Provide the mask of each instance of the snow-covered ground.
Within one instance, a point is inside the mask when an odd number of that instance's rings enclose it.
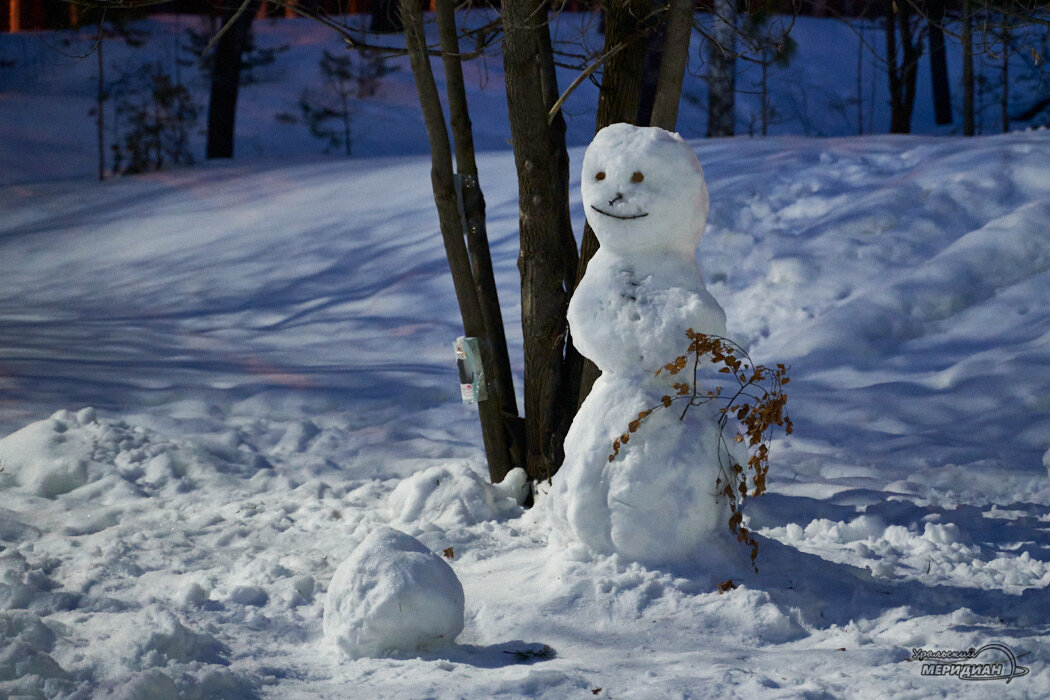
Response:
[[[75,105],[77,76],[54,78],[52,102],[26,92],[4,93],[0,247],[0,435],[0,621],[0,695],[142,698],[689,697],[1046,697],[1050,654],[1050,489],[1044,457],[1050,442],[1050,136],[1044,131],[972,139],[874,136],[817,140],[795,136],[694,142],[711,191],[711,218],[697,256],[711,291],[727,312],[729,331],[761,363],[790,363],[793,436],[774,441],[768,494],[750,504],[747,514],[761,535],[757,574],[745,562],[656,568],[550,550],[543,487],[536,507],[526,513],[486,487],[476,414],[461,405],[450,343],[461,331],[430,194],[428,158],[419,154],[352,159],[283,153],[99,183],[92,180],[91,145],[72,151],[62,178],[32,159],[90,123],[83,110],[50,122],[44,105]],[[350,660],[321,633],[325,596],[337,568],[370,531],[385,523],[417,538],[451,565],[464,589],[465,626],[453,646],[426,653]],[[511,153],[494,150],[479,156],[491,242],[514,358],[519,357],[516,187]],[[978,649],[995,642],[1006,644],[1030,672],[1008,683],[923,676],[912,650]],[[499,133],[498,109],[474,117]],[[573,181],[576,227],[582,227],[578,174]],[[11,140],[16,124],[36,137],[29,145]],[[396,72],[389,90],[412,87]],[[11,102],[32,108],[14,120]],[[270,135],[292,127],[266,121]]]

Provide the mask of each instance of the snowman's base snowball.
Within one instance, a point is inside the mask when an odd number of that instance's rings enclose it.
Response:
[[[552,486],[553,525],[552,544],[580,542],[599,554],[618,554],[628,560],[646,564],[700,563],[714,556],[728,527],[729,511],[725,497],[718,498],[716,481],[720,476],[718,410],[714,404],[691,407],[683,419],[680,404],[654,412],[621,448],[615,460],[609,461],[613,441],[641,411],[660,404],[662,388],[649,381],[613,374],[602,374],[578,413],[565,440],[565,461]],[[729,450],[737,447],[729,440]]]
[[[451,644],[464,626],[464,595],[462,585],[449,565],[413,537],[388,527],[380,527],[368,535],[336,570],[326,596],[323,621],[324,636],[347,654],[355,658],[421,650]]]

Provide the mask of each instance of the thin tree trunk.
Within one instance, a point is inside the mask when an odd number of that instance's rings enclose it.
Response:
[[[371,7],[371,16],[370,31],[378,33],[398,33],[403,32],[404,27],[398,12],[398,0],[372,0]]]
[[[570,201],[570,163],[566,145],[566,123],[560,108],[549,125],[550,152],[555,158],[559,186],[558,193],[559,201],[557,205],[561,246],[561,263],[563,284],[570,296],[575,287],[579,256],[573,231]],[[559,387],[559,394],[554,403],[553,434],[551,442],[553,463],[559,468],[564,458],[563,442],[578,408],[579,387],[582,380],[586,360],[574,346],[567,324],[562,378]],[[549,27],[545,27],[539,31],[538,37],[542,87],[545,108],[548,114],[560,96]]]
[[[400,9],[413,73],[429,139],[432,160],[431,181],[439,218],[440,228],[466,336],[484,339],[486,330],[484,318],[473,280],[470,261],[463,237],[463,231],[452,168],[452,155],[439,96],[430,66],[423,26],[422,13],[416,0],[401,0]],[[501,481],[511,467],[505,438],[501,407],[496,400],[479,401],[478,407],[490,475],[493,481]],[[496,375],[492,367],[484,367],[487,378]]]
[[[962,0],[962,35],[961,39],[963,55],[962,79],[963,85],[963,135],[968,136],[975,136],[973,42],[972,27],[971,4],[970,0]]]
[[[1002,29],[1002,36],[1001,85],[1002,85],[1001,100],[1001,113],[1002,129],[1003,133],[1008,133],[1010,128],[1010,117],[1008,109],[1009,101],[1009,64],[1011,37],[1012,32],[1007,20],[1004,19],[1004,25]]]
[[[945,40],[943,30],[943,25],[945,10],[944,0],[929,0],[929,16],[927,21],[930,52],[930,59],[932,88],[935,116],[935,122],[940,125],[952,123],[950,86],[947,65]]]
[[[712,41],[708,41],[706,54],[708,66],[708,118],[707,137],[733,136],[735,131],[735,75],[736,27],[737,17],[736,0],[714,0],[714,12],[716,16],[712,33]]]
[[[761,63],[761,136],[768,136],[769,99],[768,101],[768,68],[769,64],[764,57]]]
[[[97,130],[98,152],[98,177],[100,181],[105,179],[104,120],[105,91],[103,47],[104,43],[103,29],[100,25],[97,50],[97,67],[98,71],[97,92]]]
[[[913,39],[909,8],[907,4],[898,5],[894,0],[887,0],[885,4],[886,24],[887,68],[891,100],[891,118],[890,133],[909,133],[915,96],[918,59],[921,51]],[[901,55],[898,64],[897,31],[900,32]]]
[[[545,5],[537,0],[504,0],[502,5],[504,26],[503,55],[507,101],[519,188],[521,297],[525,368],[525,410],[526,470],[531,479],[549,479],[558,468],[556,444],[559,409],[558,403],[563,391],[564,350],[567,327],[565,316],[568,300],[561,261],[564,245],[560,227],[562,195],[558,159],[551,151],[551,135],[548,126],[543,71],[537,57],[541,55],[541,32],[548,31]]]
[[[862,18],[859,29],[859,36],[857,44],[856,85],[856,98],[858,129],[858,135],[863,135],[864,131],[863,96],[863,69],[864,43],[864,26]]]
[[[685,70],[689,55],[689,48],[693,25],[693,12],[696,3],[692,0],[670,0],[664,39],[663,53],[650,125],[659,127],[675,132]]]
[[[460,181],[463,222],[473,280],[486,331],[481,347],[487,368],[489,396],[499,407],[504,424],[504,439],[508,448],[510,466],[524,465],[524,425],[519,417],[504,327],[492,265],[485,220],[485,204],[477,169],[471,123],[467,104],[454,11],[454,0],[436,0],[436,15],[442,52],[450,119],[455,150],[456,168]]]
[[[243,51],[247,43],[257,3],[253,2],[238,17],[217,42],[209,105],[206,157],[210,159],[217,158],[232,158],[234,153],[234,140],[237,104]],[[223,25],[230,21],[239,9],[239,4],[227,8]]]
[[[921,47],[914,38],[912,31],[911,15],[910,6],[903,4],[901,10],[898,14],[903,52],[902,78],[904,90],[904,107],[903,118],[905,126],[905,131],[900,133],[909,133],[915,101],[919,58],[921,54]]]

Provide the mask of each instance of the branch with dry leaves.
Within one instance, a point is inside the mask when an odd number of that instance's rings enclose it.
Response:
[[[755,364],[745,350],[736,343],[723,337],[698,333],[689,328],[686,333],[690,343],[687,351],[658,370],[656,374],[678,375],[691,370],[691,380],[675,382],[672,386],[676,393],[661,397],[661,403],[642,411],[628,423],[626,431],[613,441],[609,462],[613,462],[644,422],[657,411],[684,404],[679,419],[683,420],[690,408],[715,402],[725,404],[718,409],[719,437],[717,451],[720,473],[715,485],[718,495],[726,498],[730,509],[729,528],[738,541],[751,548],[750,558],[754,567],[759,547],[751,531],[743,525],[742,507],[745,499],[762,495],[766,491],[769,466],[769,447],[775,427],[782,427],[789,436],[794,429],[786,409],[787,395],[783,387],[790,382],[787,365],[778,364],[773,368]],[[701,384],[702,371],[708,367],[718,367],[716,374],[730,375],[734,381],[719,382],[707,378],[705,386]],[[743,446],[749,455],[744,466],[734,456],[729,440]]]

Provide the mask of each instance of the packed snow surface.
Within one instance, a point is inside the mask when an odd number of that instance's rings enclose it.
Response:
[[[317,147],[271,117],[277,94],[293,108],[310,61],[299,59],[245,90],[237,161],[98,183],[92,180],[91,61],[37,62],[0,100],[0,298],[0,510],[0,696],[96,698],[548,698],[1043,697],[1049,684],[1050,490],[1045,459],[1050,445],[1050,141],[1045,131],[973,139],[876,136],[819,140],[790,136],[693,141],[710,190],[708,226],[697,253],[710,292],[727,313],[728,331],[759,363],[788,363],[794,435],[773,442],[768,493],[746,508],[760,545],[757,574],[734,541],[722,556],[653,566],[549,545],[549,484],[540,483],[535,507],[523,512],[515,482],[488,488],[476,413],[460,404],[451,340],[462,332],[430,193],[429,159],[417,155],[351,159],[294,155]],[[463,627],[453,643],[430,650],[352,659],[324,636],[325,603],[338,570],[367,534],[383,526],[407,533],[450,566],[463,588]],[[494,259],[513,358],[520,358],[516,182],[512,155],[504,150],[478,156]],[[924,676],[912,650],[962,650],[1005,643],[1031,672],[1006,684]],[[424,141],[405,70],[384,78],[381,103],[358,112],[361,139],[389,131],[396,154]],[[498,59],[472,65],[474,81],[492,71],[487,89],[472,83],[472,119],[487,149],[506,149]],[[848,66],[850,28],[808,25],[832,46],[791,64],[792,87],[829,74],[829,61]],[[699,133],[694,81],[683,104],[683,134]],[[15,37],[29,57],[54,50],[34,35]],[[848,133],[829,123],[843,112],[813,110],[820,133]],[[573,221],[578,235],[586,215],[574,176]],[[594,118],[580,109],[574,133],[590,137]],[[304,32],[292,51],[318,50],[318,36]],[[279,27],[262,23],[264,41],[278,39]],[[929,113],[921,78],[917,115]]]

